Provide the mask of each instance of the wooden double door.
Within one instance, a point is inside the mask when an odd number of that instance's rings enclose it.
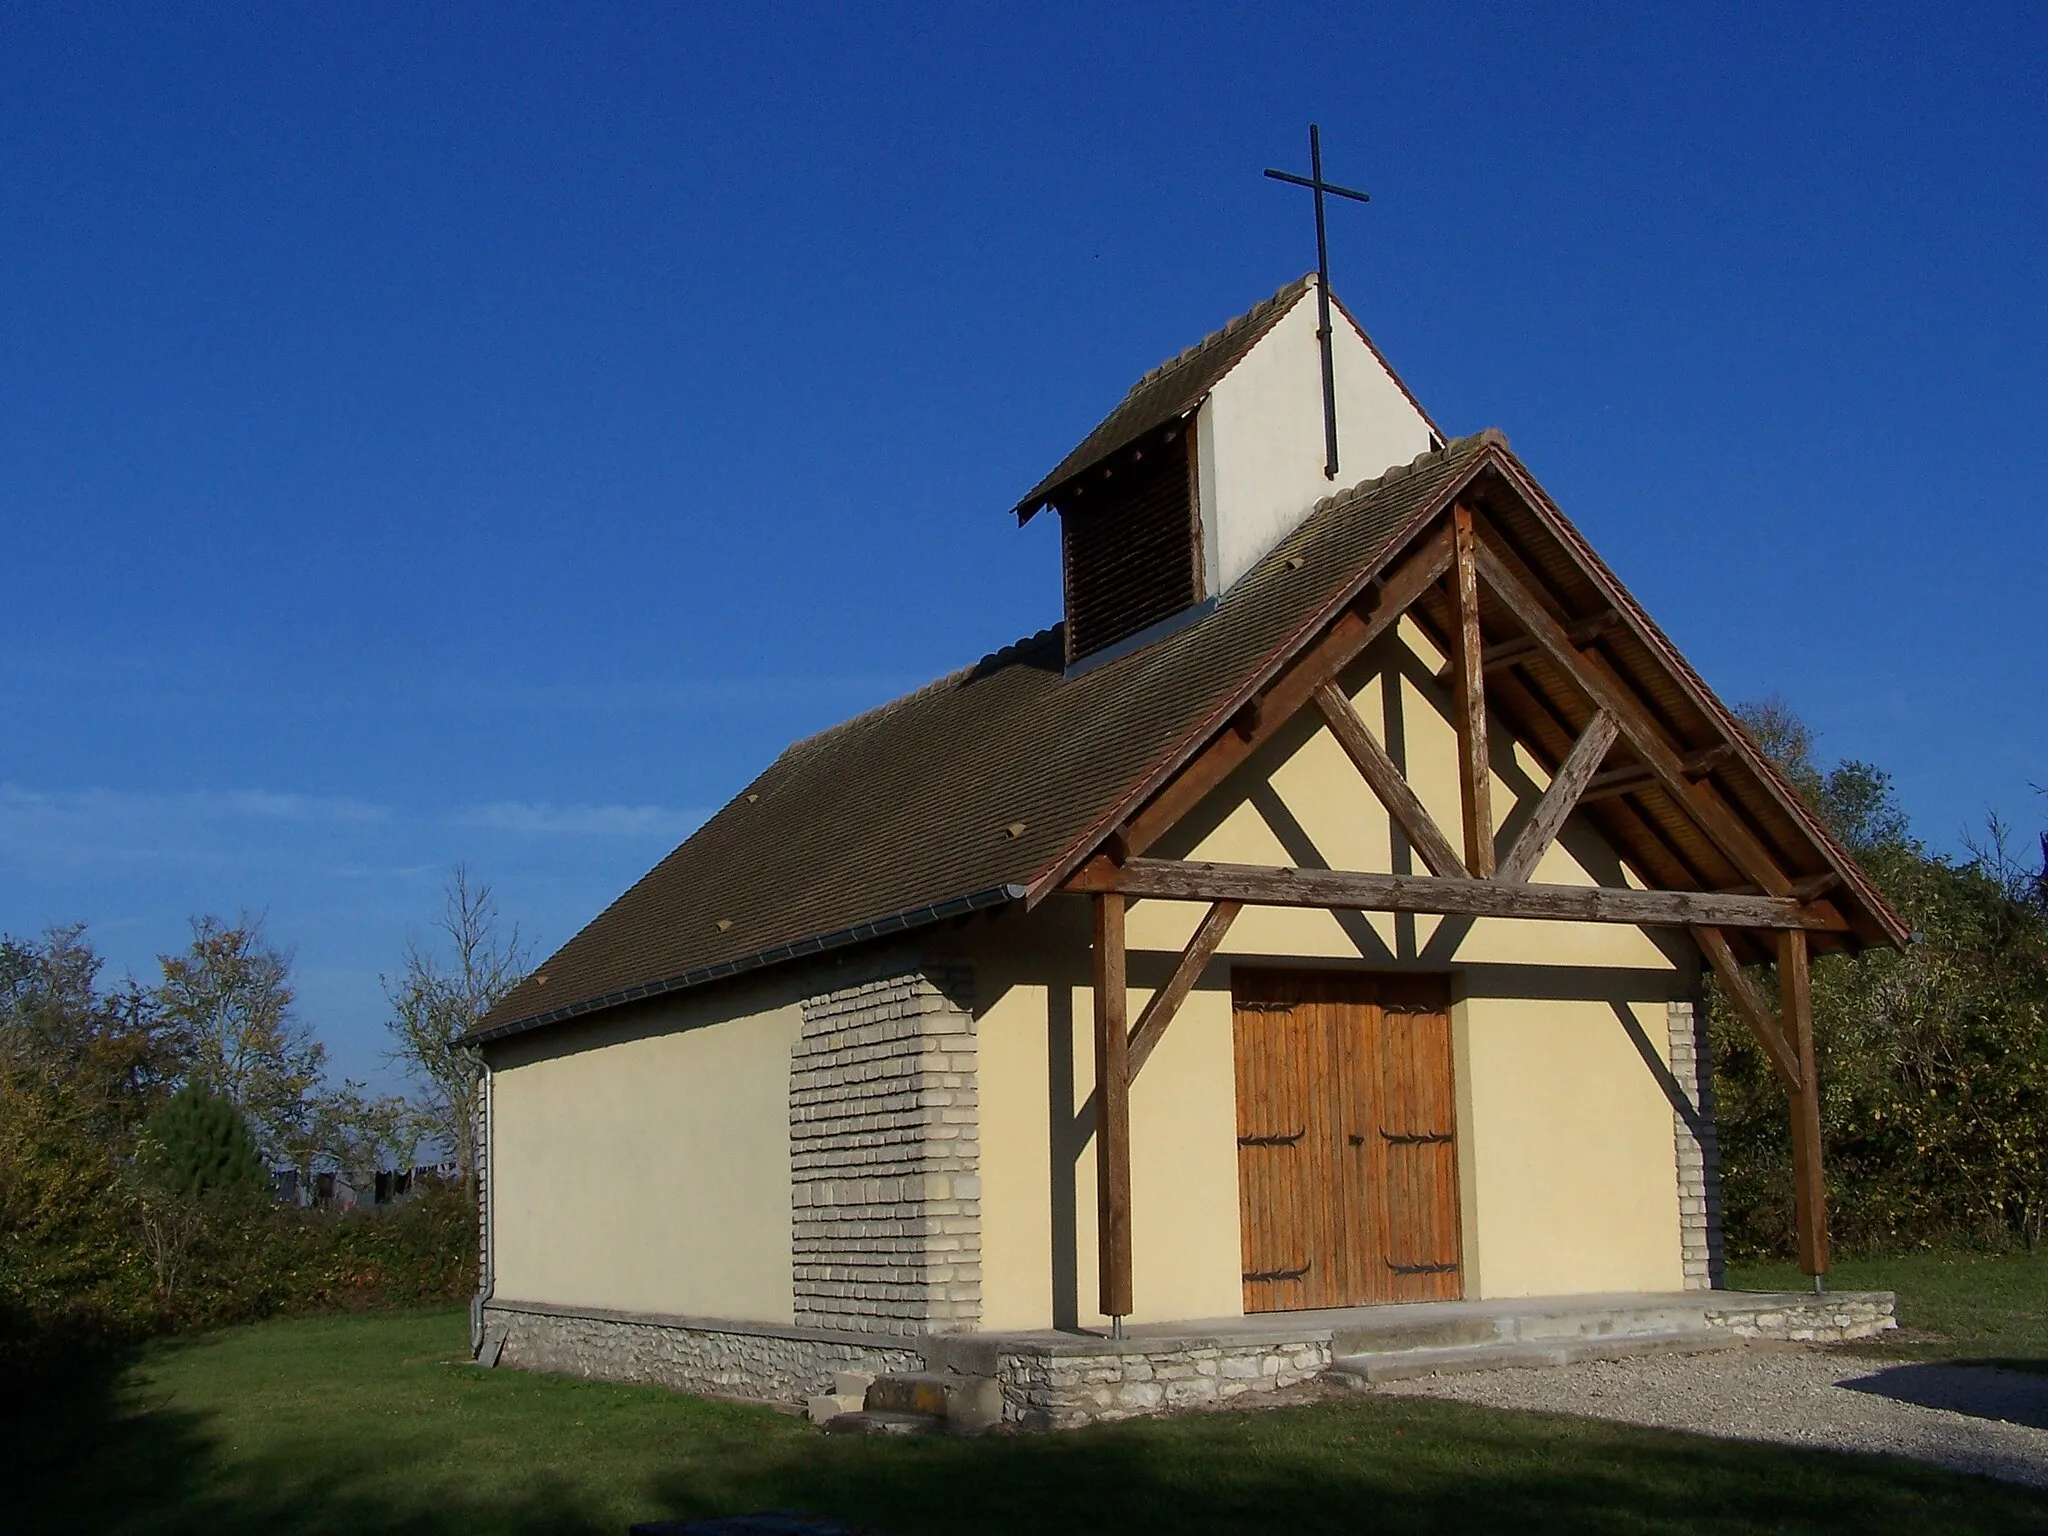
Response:
[[[1233,976],[1234,1023],[1244,1308],[1248,1312],[1459,1298],[1462,1294],[1455,1114],[1447,980],[1440,977],[1305,971],[1239,970]]]

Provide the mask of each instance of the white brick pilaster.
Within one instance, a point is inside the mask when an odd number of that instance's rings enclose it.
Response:
[[[1667,1004],[1670,1071],[1691,1108],[1691,1113],[1674,1113],[1674,1135],[1678,1182],[1683,1273],[1685,1289],[1719,1288],[1723,1280],[1723,1244],[1711,1067],[1705,1008],[1691,1001],[1677,1001]]]
[[[803,1027],[792,1061],[789,1089],[796,1322],[806,1325],[905,1335],[973,1328],[980,1319],[979,1125],[971,968],[927,965],[807,999]]]

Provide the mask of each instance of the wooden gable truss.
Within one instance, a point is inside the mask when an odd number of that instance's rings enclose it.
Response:
[[[1133,1311],[1129,1087],[1245,904],[1637,925],[1687,930],[1784,1082],[1790,1102],[1799,1260],[1818,1286],[1829,1262],[1808,964],[1810,950],[1905,940],[1903,925],[1500,442],[1468,476],[1394,542],[1401,552],[1349,592],[1178,757],[1126,799],[1102,834],[1049,876],[1039,892],[1085,893],[1093,902],[1100,1307],[1117,1325]],[[1227,864],[1152,857],[1147,851],[1298,714],[1318,713],[1429,873],[1414,875]],[[1454,837],[1439,827],[1337,682],[1342,671],[1405,616],[1444,654],[1460,768],[1461,825]],[[1143,897],[1212,904],[1168,979],[1131,1026],[1126,997],[1125,904]],[[1648,887],[1544,885],[1529,878],[1574,811],[1590,819]],[[1504,725],[1551,776],[1510,847],[1498,851],[1491,810],[1488,732]],[[1775,1007],[1744,967],[1760,961],[1776,967]]]

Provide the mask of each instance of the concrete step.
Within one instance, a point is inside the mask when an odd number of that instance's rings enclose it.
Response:
[[[1565,1363],[1576,1363],[1581,1361],[1631,1358],[1644,1355],[1700,1353],[1742,1347],[1744,1340],[1721,1329],[1696,1327],[1655,1333],[1594,1337],[1562,1342],[1557,1346],[1565,1356]]]
[[[945,1417],[925,1414],[863,1410],[834,1416],[824,1426],[828,1433],[908,1436],[946,1434],[948,1426]]]
[[[1532,1369],[1600,1359],[1615,1359],[1662,1353],[1691,1353],[1739,1346],[1740,1341],[1719,1330],[1695,1328],[1617,1335],[1498,1341],[1487,1344],[1356,1353],[1335,1358],[1324,1379],[1357,1389],[1376,1383],[1427,1376],[1504,1369]]]
[[[1412,1349],[1337,1357],[1323,1377],[1338,1385],[1359,1388],[1378,1383],[1423,1376],[1487,1370],[1551,1366],[1565,1363],[1563,1351],[1554,1347],[1507,1342],[1491,1344]]]
[[[1514,1343],[1567,1342],[1579,1339],[1659,1335],[1705,1328],[1705,1307],[1695,1302],[1658,1300],[1642,1303],[1566,1305],[1528,1309],[1461,1305],[1400,1304],[1355,1312],[1333,1331],[1333,1352],[1338,1355],[1372,1354],[1419,1349],[1454,1349]]]

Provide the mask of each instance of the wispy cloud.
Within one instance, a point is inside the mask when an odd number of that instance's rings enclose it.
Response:
[[[172,817],[181,820],[261,820],[360,824],[389,822],[389,808],[352,798],[316,796],[259,790],[170,792],[134,792],[96,788],[59,792],[35,791],[13,783],[0,783],[0,828],[30,824],[85,823],[100,825]]]
[[[566,835],[680,839],[696,829],[706,817],[702,810],[644,805],[557,805],[547,802],[499,801],[469,809],[457,817],[458,824],[521,834]]]

